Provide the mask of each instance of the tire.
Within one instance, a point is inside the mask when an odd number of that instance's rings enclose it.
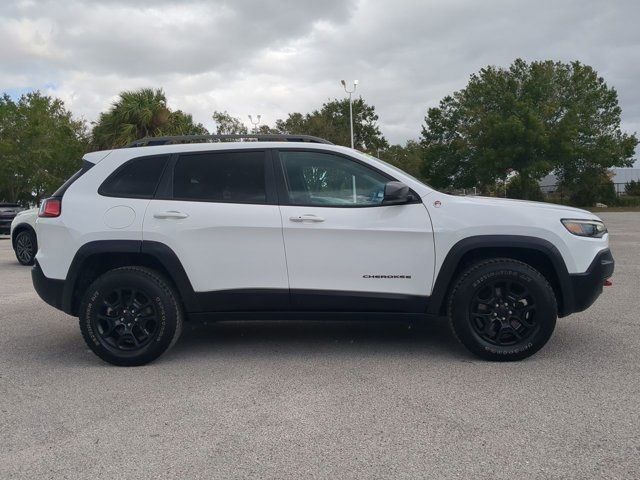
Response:
[[[79,312],[79,323],[84,340],[92,351],[99,357],[109,363],[120,366],[137,366],[146,364],[156,359],[175,344],[181,334],[183,322],[183,313],[177,293],[163,277],[153,270],[141,267],[122,267],[110,271],[102,275],[92,283],[83,296]]]
[[[457,278],[448,300],[448,315],[453,332],[460,342],[474,354],[484,359],[494,361],[512,361],[524,359],[532,355],[545,345],[554,331],[557,317],[557,304],[554,292],[544,276],[527,264],[512,259],[496,258],[483,261],[467,269]]]
[[[33,265],[35,260],[35,256],[37,252],[37,241],[35,236],[30,230],[23,230],[16,235],[14,245],[15,243],[15,254],[19,263],[26,266]]]

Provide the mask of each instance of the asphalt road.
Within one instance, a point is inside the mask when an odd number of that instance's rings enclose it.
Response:
[[[475,479],[554,478],[640,478],[640,213],[601,214],[610,228],[613,252],[617,262],[614,284],[589,311],[560,320],[549,344],[534,357],[518,363],[500,364],[478,361],[459,346],[441,321],[413,330],[399,324],[283,323],[224,324],[189,327],[176,347],[153,364],[137,368],[118,368],[103,363],[85,347],[76,320],[42,303],[32,289],[29,269],[17,264],[6,238],[0,241],[0,478],[182,479],[245,478],[471,478]]]

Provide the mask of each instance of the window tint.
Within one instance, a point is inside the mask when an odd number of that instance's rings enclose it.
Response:
[[[181,155],[176,164],[174,172],[173,199],[237,203],[251,203],[262,204],[266,203],[265,168],[265,152],[221,152],[219,153],[193,154]]]
[[[169,157],[165,155],[163,156],[150,156],[137,158],[128,162],[104,182],[99,191],[100,194],[108,196],[143,198],[152,198],[165,165]]]
[[[351,206],[378,205],[382,203],[384,195],[384,188],[389,179],[383,175],[363,165],[340,156],[319,152],[303,151],[281,151],[280,155],[284,167],[287,183],[290,203],[298,205],[333,206]]]

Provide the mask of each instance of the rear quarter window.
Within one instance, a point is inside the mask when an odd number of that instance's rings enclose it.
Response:
[[[153,198],[161,176],[169,158],[169,155],[162,155],[158,156],[148,156],[136,158],[128,161],[114,172],[103,182],[98,191],[99,194],[105,196],[131,198]]]

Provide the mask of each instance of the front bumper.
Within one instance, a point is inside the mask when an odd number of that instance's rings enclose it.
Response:
[[[585,273],[577,274],[570,274],[569,279],[572,296],[569,302],[565,302],[564,315],[585,310],[591,306],[603,291],[604,281],[612,276],[614,271],[615,263],[610,250],[606,249],[598,253],[590,265]]]
[[[64,280],[50,279],[45,276],[40,266],[36,260],[31,272],[33,285],[40,298],[50,305],[60,310],[63,310],[63,304]]]

